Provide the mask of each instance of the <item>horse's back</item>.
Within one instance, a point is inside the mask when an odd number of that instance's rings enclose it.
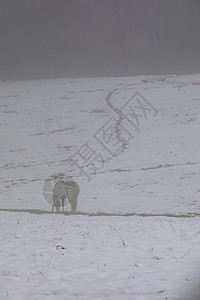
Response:
[[[70,189],[74,189],[72,190],[76,191],[77,194],[79,194],[80,190],[79,185],[74,181],[66,181],[65,184],[65,186],[69,188]]]

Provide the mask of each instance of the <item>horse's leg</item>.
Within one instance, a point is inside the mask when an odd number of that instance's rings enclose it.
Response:
[[[57,201],[57,199],[56,195],[53,194],[53,199],[52,208],[52,212],[54,212],[54,208]]]
[[[64,213],[64,206],[65,198],[61,198],[62,200],[62,210]]]
[[[56,208],[56,212],[60,212],[60,198],[55,195],[54,194],[53,199],[52,211],[54,211],[54,206]]]
[[[71,212],[74,212],[72,213],[76,212],[77,204],[77,195],[75,194],[73,199],[70,203],[71,207]]]

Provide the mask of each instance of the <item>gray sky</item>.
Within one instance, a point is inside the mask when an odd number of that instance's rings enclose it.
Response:
[[[146,74],[194,73],[200,73],[200,17],[200,0],[169,0],[165,1],[161,0],[42,0],[0,0],[0,79],[20,79],[53,78],[72,76],[81,77],[104,76],[124,76]]]

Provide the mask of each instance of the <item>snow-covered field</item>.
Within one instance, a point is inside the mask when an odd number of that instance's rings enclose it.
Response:
[[[199,199],[200,193],[199,174],[200,160],[199,156],[200,142],[199,133],[200,117],[200,74],[183,76],[145,76],[121,78],[71,79],[7,82],[0,82],[0,151],[1,155],[0,196],[0,299],[150,299],[198,299],[198,286],[200,282],[199,265],[199,222],[200,208]],[[51,195],[53,184],[60,178],[73,179],[79,183],[81,190],[78,201],[78,215],[42,214],[37,213],[51,210]]]
[[[1,212],[0,224],[1,228],[0,265],[0,299],[32,300],[45,299],[107,299],[111,300],[118,299],[139,299],[143,300],[170,299],[200,299],[195,296],[199,282],[199,239],[200,235],[199,224],[199,217],[185,219],[181,218],[151,217],[100,217],[49,215],[41,215]]]

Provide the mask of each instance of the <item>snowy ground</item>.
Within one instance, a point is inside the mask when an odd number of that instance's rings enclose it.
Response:
[[[200,299],[197,288],[200,278],[196,264],[199,260],[199,217],[191,218],[141,217],[98,217],[51,215],[33,215],[18,213],[1,212],[0,224],[1,228],[0,265],[0,299],[30,300],[43,299],[107,299],[111,300],[118,299],[137,299],[141,300],[172,299]]]
[[[0,82],[0,151],[1,155],[0,196],[0,220],[1,225],[0,242],[0,299],[142,299],[198,299],[199,271],[199,241],[200,187],[199,183],[200,167],[199,149],[200,145],[199,133],[200,113],[200,74],[186,76],[144,76],[123,78],[72,79],[8,82]],[[79,183],[81,191],[78,201],[78,216],[47,214],[38,215],[39,210],[50,211],[52,186],[58,179],[63,177],[73,179]],[[57,245],[62,245],[65,249],[56,249]],[[35,214],[30,214],[31,210],[35,210]],[[12,213],[9,209],[17,210]],[[111,216],[121,214],[125,216]]]

